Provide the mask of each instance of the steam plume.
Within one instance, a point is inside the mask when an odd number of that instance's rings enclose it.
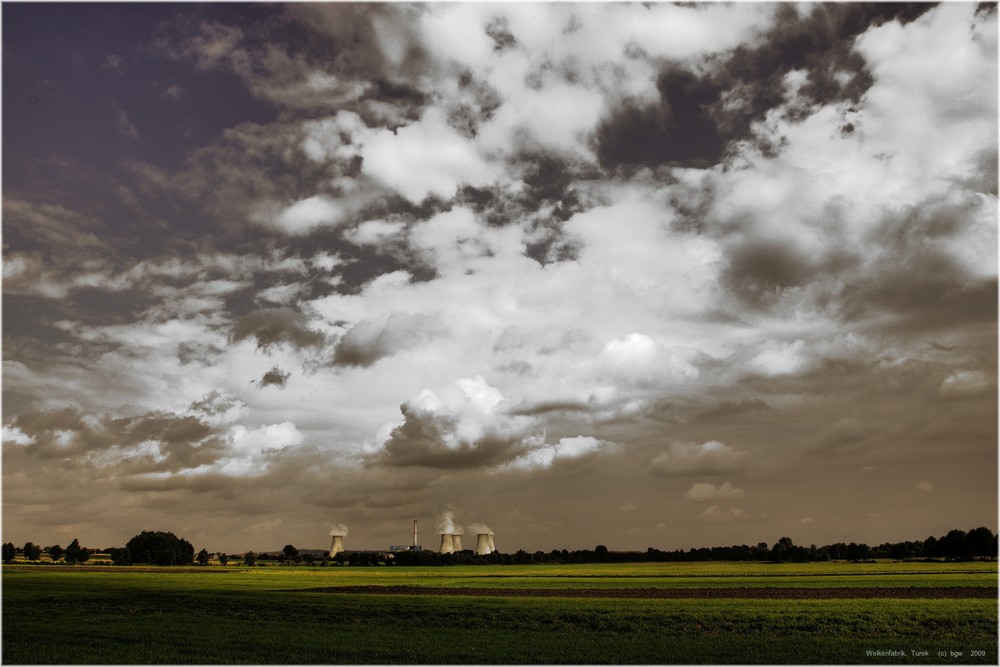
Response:
[[[438,533],[443,534],[459,535],[463,534],[463,529],[460,527],[456,527],[454,523],[454,512],[451,510],[446,510],[441,513],[437,523]]]
[[[348,533],[348,527],[343,524],[335,524],[331,529],[329,533],[330,536],[346,536]]]
[[[494,534],[493,530],[484,524],[473,524],[468,526],[469,530],[472,534]]]

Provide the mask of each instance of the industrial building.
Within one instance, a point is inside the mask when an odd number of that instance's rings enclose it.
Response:
[[[418,544],[418,524],[417,520],[413,520],[413,530],[412,545],[393,545],[389,547],[390,551],[422,551],[422,546]]]

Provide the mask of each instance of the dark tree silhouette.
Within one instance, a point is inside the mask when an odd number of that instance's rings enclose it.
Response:
[[[997,536],[988,527],[979,527],[972,530],[967,534],[966,539],[968,549],[972,557],[977,558],[996,558],[998,554]]]
[[[114,548],[109,551],[110,556],[113,564],[117,566],[127,566],[132,564],[132,555],[127,546],[123,548]]]
[[[944,537],[939,540],[939,549],[942,557],[951,560],[964,560],[971,559],[971,553],[965,531],[955,529],[950,531]]]
[[[130,539],[126,546],[131,553],[133,562],[157,565],[184,565],[191,564],[194,559],[194,548],[189,542],[176,536],[170,532],[162,532],[144,531]]]
[[[2,558],[3,562],[13,562],[16,556],[17,549],[14,544],[9,542],[2,545]]]
[[[78,539],[74,539],[68,547],[66,547],[64,554],[65,561],[69,564],[86,562],[89,558],[89,551],[81,547]]]
[[[22,552],[26,560],[31,561],[36,561],[40,560],[41,554],[41,548],[38,546],[31,542],[27,542],[24,546]]]

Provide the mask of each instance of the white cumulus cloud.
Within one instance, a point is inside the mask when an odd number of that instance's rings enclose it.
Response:
[[[415,204],[432,194],[449,200],[462,184],[485,185],[495,178],[493,170],[476,151],[475,146],[448,125],[442,112],[432,108],[417,122],[393,131],[385,129],[374,132],[366,142],[361,152],[364,172],[376,178]]]
[[[500,470],[529,470],[550,468],[559,461],[577,459],[614,449],[614,444],[588,436],[579,436],[570,438],[563,438],[554,445],[546,445],[533,450],[501,466]]]

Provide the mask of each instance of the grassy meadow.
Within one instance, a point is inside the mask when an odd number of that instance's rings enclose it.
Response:
[[[726,663],[997,664],[997,565],[993,563],[819,563],[797,564],[735,563],[635,564],[433,567],[254,567],[129,568],[33,566],[3,566],[3,662],[7,664],[256,664],[633,663]],[[990,590],[990,597],[815,599],[675,599],[538,597],[512,594],[515,590],[809,588],[912,589],[978,587]],[[309,592],[341,586],[400,586],[480,590],[483,596]],[[904,657],[868,655],[867,651],[904,651]]]

